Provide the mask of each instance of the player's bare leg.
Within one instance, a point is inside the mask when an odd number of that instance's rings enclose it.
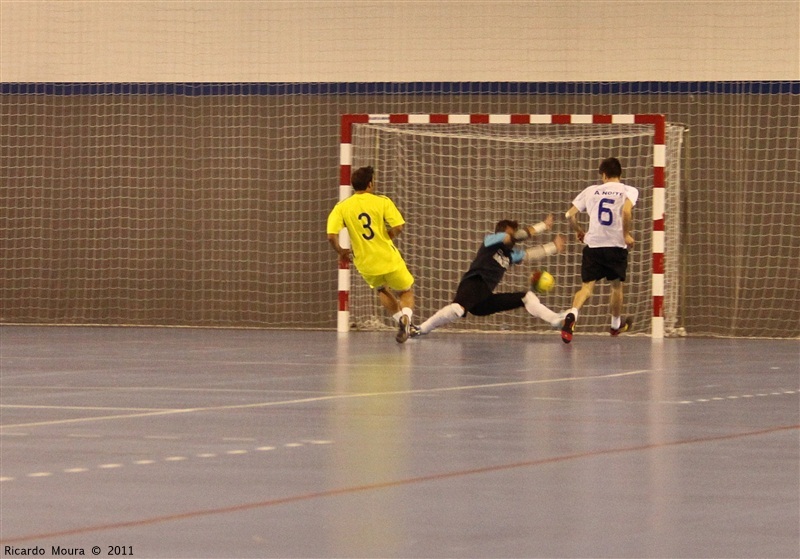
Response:
[[[399,343],[404,343],[410,337],[412,328],[412,320],[414,304],[414,292],[410,289],[399,292],[397,297],[386,289],[383,289],[378,292],[386,295],[387,303],[390,299],[394,304],[394,309],[393,316],[398,320],[398,332],[395,340]],[[391,307],[384,303],[388,311]]]
[[[623,303],[623,287],[622,282],[618,279],[611,281],[610,304],[610,311],[612,316],[620,316],[621,314]]]
[[[623,283],[618,279],[611,282],[611,290],[609,302],[610,311],[612,319],[611,324],[610,333],[613,337],[629,330],[632,325],[632,319],[629,317],[623,321],[621,315],[623,307]]]
[[[390,315],[394,315],[401,311],[400,303],[393,293],[385,287],[381,287],[377,289],[378,296],[381,303]]]
[[[579,310],[590,297],[592,296],[596,281],[589,282],[583,283],[581,288],[575,295],[573,299],[573,309]]]
[[[400,309],[405,308],[414,309],[414,302],[415,304],[414,293],[411,289],[399,293],[399,305]]]

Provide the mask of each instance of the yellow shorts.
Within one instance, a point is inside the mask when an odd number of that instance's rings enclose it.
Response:
[[[377,275],[362,275],[367,284],[373,289],[384,287],[388,287],[396,291],[407,291],[414,285],[414,279],[404,262],[399,268],[387,274]]]

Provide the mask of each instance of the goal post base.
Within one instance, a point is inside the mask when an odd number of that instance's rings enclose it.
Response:
[[[651,323],[651,338],[655,340],[658,339],[662,339],[665,337],[664,326],[665,322],[663,317],[653,317]]]
[[[345,333],[350,331],[350,315],[349,311],[339,311],[337,314],[337,332]]]

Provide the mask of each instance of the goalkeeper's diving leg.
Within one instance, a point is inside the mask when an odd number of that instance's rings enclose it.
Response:
[[[429,333],[433,330],[453,322],[465,315],[465,309],[457,303],[451,303],[438,311],[419,326],[419,330],[417,335],[424,335]]]
[[[493,294],[477,305],[468,311],[475,316],[486,316],[515,309],[523,306],[530,315],[543,320],[549,324],[554,328],[560,329],[563,321],[563,316],[553,311],[540,302],[539,298],[531,291],[526,292],[517,292]]]
[[[566,312],[561,313],[557,313],[545,306],[532,291],[528,291],[525,295],[522,300],[528,313],[535,317],[539,318],[550,324],[553,329],[561,329]]]

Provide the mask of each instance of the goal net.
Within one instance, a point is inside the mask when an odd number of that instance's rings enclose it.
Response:
[[[342,165],[340,199],[350,195],[349,174],[352,169],[371,164],[376,170],[376,192],[391,197],[407,220],[403,233],[396,241],[415,279],[417,324],[451,301],[456,287],[485,235],[492,232],[497,221],[506,218],[533,225],[551,212],[557,220],[553,230],[526,242],[523,246],[547,241],[558,232],[569,238],[566,253],[510,268],[497,292],[527,290],[529,273],[540,266],[556,277],[556,288],[539,299],[555,311],[567,310],[580,283],[580,245],[563,217],[575,196],[585,187],[599,182],[597,169],[601,160],[614,155],[623,163],[622,181],[639,189],[640,197],[634,211],[635,246],[630,253],[624,315],[634,318],[634,331],[659,337],[676,333],[678,322],[680,235],[680,169],[683,126],[643,124],[631,115],[608,119],[527,115],[516,124],[514,118],[483,119],[448,117],[397,117],[386,115],[349,115],[343,119]],[[340,269],[339,329],[373,330],[394,328],[393,322],[359,274]],[[484,317],[468,317],[446,327],[451,331],[484,331],[548,332],[548,326],[521,310]],[[581,310],[580,333],[608,332],[608,283],[599,282],[591,299]]]

